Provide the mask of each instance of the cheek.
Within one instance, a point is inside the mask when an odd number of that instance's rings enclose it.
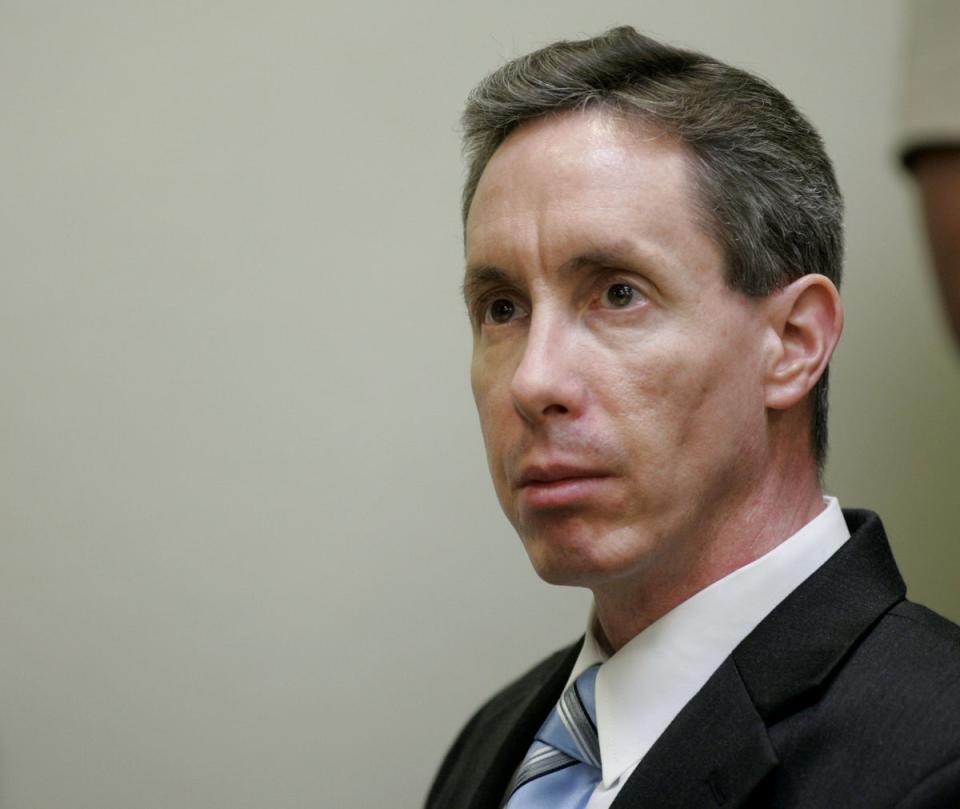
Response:
[[[608,407],[626,428],[624,436],[647,461],[662,464],[660,475],[669,476],[668,469],[687,460],[697,464],[699,454],[709,455],[731,442],[738,430],[732,429],[738,422],[749,420],[757,405],[751,393],[750,375],[741,373],[738,365],[731,362],[727,352],[715,352],[711,344],[699,342],[687,347],[674,346],[645,356],[642,362],[630,362],[616,380],[609,380],[606,386]]]
[[[503,382],[499,374],[492,373],[489,364],[484,364],[475,358],[471,368],[471,385],[491,472],[496,484],[500,475],[501,460],[507,439],[507,428],[512,408],[508,385]]]
[[[677,417],[677,439],[694,465],[709,466],[734,459],[752,445],[765,429],[765,410],[763,402],[763,388],[752,362],[748,347],[721,342],[714,344],[727,347],[724,351],[702,352],[702,361],[695,369],[677,369],[674,378],[677,384],[674,406]]]
[[[492,395],[492,387],[496,379],[490,372],[489,367],[475,349],[470,371],[470,379],[472,392],[482,427],[486,422]]]

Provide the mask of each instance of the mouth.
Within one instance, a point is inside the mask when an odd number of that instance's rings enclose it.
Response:
[[[531,485],[546,485],[571,480],[601,477],[607,477],[604,473],[580,467],[561,465],[551,465],[547,466],[531,466],[525,467],[519,479],[518,488],[524,488]]]
[[[600,470],[564,465],[526,466],[519,477],[517,487],[522,505],[534,510],[565,508],[581,505],[591,499],[596,497],[612,476]]]

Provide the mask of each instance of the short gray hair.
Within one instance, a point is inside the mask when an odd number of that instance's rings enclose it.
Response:
[[[463,116],[464,152],[468,162],[462,209],[464,224],[482,173],[492,155],[514,129],[524,122],[558,112],[595,107],[634,117],[680,139],[692,154],[703,222],[725,253],[728,286],[752,297],[766,296],[806,274],[821,273],[840,286],[843,252],[842,227],[843,204],[830,161],[817,132],[782,93],[760,78],[700,53],[662,44],[627,27],[617,27],[593,39],[557,42],[509,62],[485,78],[469,95]],[[813,391],[812,445],[818,467],[822,468],[827,448],[827,374],[826,370]]]

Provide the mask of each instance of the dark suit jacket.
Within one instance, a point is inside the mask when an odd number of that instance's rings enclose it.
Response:
[[[846,511],[852,538],[749,634],[680,713],[640,763],[613,804],[614,809],[664,809],[668,807],[730,807],[832,809],[895,807],[902,809],[960,809],[960,628],[926,609],[905,600],[905,589],[878,516],[867,511]],[[427,799],[426,809],[498,809],[510,778],[542,722],[558,698],[578,654],[579,644],[552,655],[491,699],[469,721],[446,756]]]

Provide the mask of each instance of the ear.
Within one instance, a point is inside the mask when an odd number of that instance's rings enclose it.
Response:
[[[843,325],[843,310],[837,289],[831,280],[821,274],[808,274],[769,296],[770,351],[768,355],[765,383],[765,401],[768,408],[780,410],[789,409],[804,399],[823,374],[839,339]]]

